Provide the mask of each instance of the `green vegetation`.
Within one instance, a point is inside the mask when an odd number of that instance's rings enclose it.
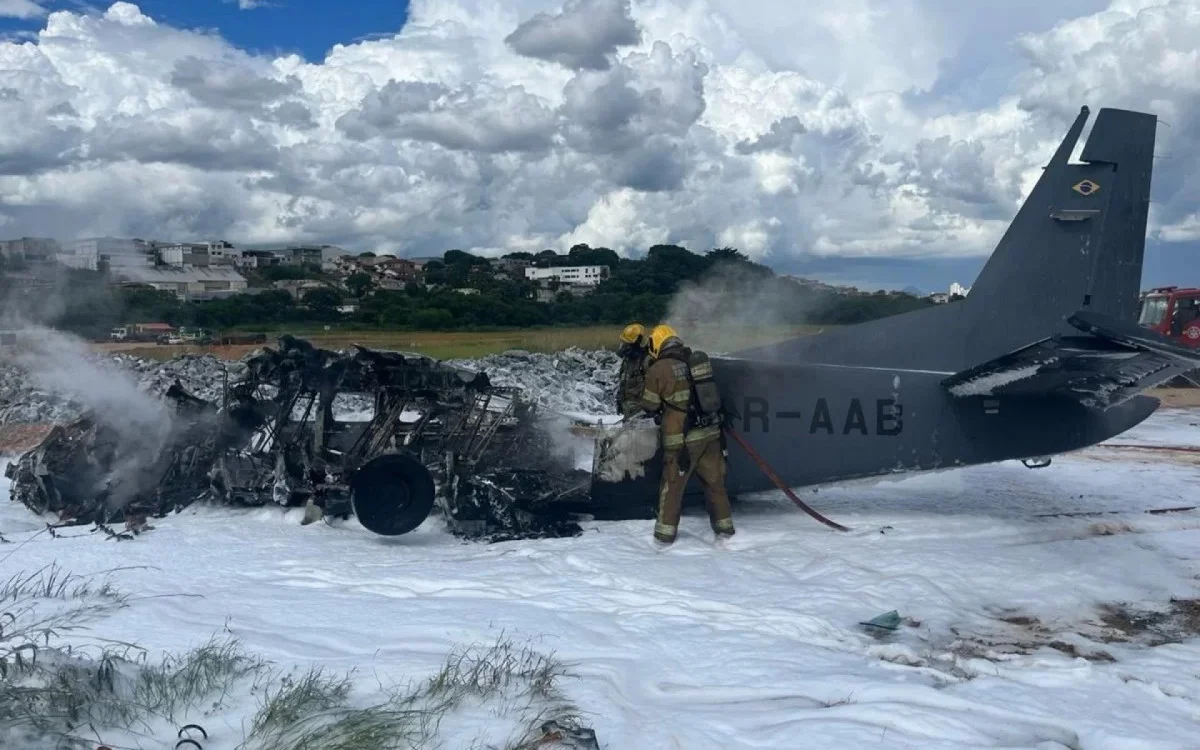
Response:
[[[850,324],[903,312],[932,304],[910,295],[884,292],[850,295],[803,286],[745,258],[736,248],[720,248],[701,255],[673,245],[652,246],[642,260],[621,259],[610,249],[576,245],[567,255],[514,253],[504,258],[523,258],[537,265],[606,265],[611,273],[592,294],[576,294],[551,286],[552,301],[537,301],[533,283],[496,272],[486,259],[453,249],[425,267],[425,285],[410,283],[403,289],[382,290],[371,275],[356,272],[337,284],[330,274],[312,268],[274,267],[251,273],[252,286],[287,279],[318,280],[337,285],[306,290],[298,300],[282,289],[264,289],[219,300],[183,303],[170,293],[146,288],[109,288],[102,273],[74,271],[61,274],[56,290],[25,291],[32,300],[59,299],[63,303],[42,317],[50,324],[92,337],[102,337],[114,326],[130,322],[159,322],[218,330],[244,329],[271,330],[300,328],[411,331],[496,331],[553,326],[567,327],[616,326],[635,319],[654,323],[668,316],[693,318],[688,325],[735,320],[778,326]],[[688,289],[688,304],[682,312],[671,307],[681,289]],[[343,305],[354,305],[354,312],[339,312]]]

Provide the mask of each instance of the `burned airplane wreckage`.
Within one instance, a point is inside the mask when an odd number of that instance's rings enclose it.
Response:
[[[12,497],[37,513],[56,513],[63,525],[129,523],[177,512],[198,502],[246,507],[275,505],[305,508],[305,521],[356,518],[368,530],[387,537],[408,533],[422,524],[431,513],[440,512],[455,535],[492,540],[578,535],[577,515],[589,507],[593,473],[577,469],[555,449],[568,429],[559,415],[543,415],[517,388],[495,386],[485,373],[460,368],[420,355],[356,347],[347,353],[325,350],[286,335],[277,349],[265,348],[247,360],[245,377],[223,384],[222,404],[192,396],[177,381],[165,394],[173,422],[167,438],[149,449],[89,415],[53,428],[40,444],[9,465],[5,473],[12,481]],[[622,517],[653,517],[653,492],[646,499],[622,510]],[[357,402],[371,417],[361,421],[338,420],[334,414]],[[653,441],[653,426],[641,433]]]

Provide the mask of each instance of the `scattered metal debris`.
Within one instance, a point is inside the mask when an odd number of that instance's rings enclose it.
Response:
[[[537,747],[545,747],[562,748],[562,750],[600,750],[595,731],[589,728],[580,728],[564,727],[557,721],[552,720],[543,724],[540,728],[543,736],[537,740]]]
[[[898,629],[902,620],[897,610],[894,610],[881,614],[867,621],[863,621],[858,624],[868,628],[882,629],[890,631],[894,631]]]

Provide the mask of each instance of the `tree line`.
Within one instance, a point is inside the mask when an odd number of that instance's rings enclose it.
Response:
[[[447,251],[440,261],[429,261],[424,268],[424,284],[410,283],[401,290],[379,290],[371,274],[353,273],[340,284],[312,289],[297,298],[285,290],[268,288],[221,299],[184,302],[171,293],[147,287],[110,285],[103,272],[60,271],[53,289],[25,289],[0,283],[0,294],[10,299],[24,292],[31,302],[55,300],[44,312],[49,323],[90,337],[105,336],[112,327],[132,322],[159,322],[217,330],[246,330],[323,325],[343,327],[427,330],[480,330],[545,326],[618,325],[634,320],[663,320],[681,288],[702,299],[706,315],[721,317],[724,307],[745,309],[751,303],[770,310],[772,322],[794,324],[849,324],[925,307],[931,302],[907,294],[887,292],[848,294],[803,286],[749,259],[734,248],[719,248],[699,255],[677,245],[656,245],[640,259],[621,258],[611,249],[577,245],[567,253],[510,253],[503,258],[527,260],[535,266],[606,265],[610,274],[588,295],[559,290],[549,302],[534,299],[534,285],[519,274],[514,278],[497,273],[487,259],[458,250]],[[252,287],[283,279],[309,278],[335,284],[332,276],[315,268],[277,267],[249,272]],[[352,313],[338,311],[348,304],[356,307]]]

